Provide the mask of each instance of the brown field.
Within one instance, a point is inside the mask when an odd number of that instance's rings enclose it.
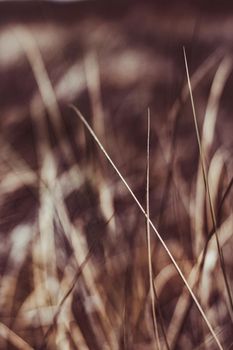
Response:
[[[0,261],[0,349],[78,349],[82,350],[219,349],[230,350],[233,346],[233,259],[233,199],[232,195],[233,145],[233,54],[233,9],[229,4],[182,2],[166,3],[150,1],[57,3],[33,2],[0,2]]]

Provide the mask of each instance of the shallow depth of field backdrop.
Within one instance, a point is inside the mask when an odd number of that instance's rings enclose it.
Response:
[[[130,350],[163,349],[231,349],[233,342],[233,262],[232,258],[233,240],[232,152],[233,148],[233,10],[229,4],[190,2],[149,2],[145,1],[113,2],[87,2],[6,1],[0,3],[0,324],[0,349],[126,349]],[[86,126],[85,121],[90,125],[144,209],[144,214]],[[146,218],[145,211],[158,232],[154,231]]]

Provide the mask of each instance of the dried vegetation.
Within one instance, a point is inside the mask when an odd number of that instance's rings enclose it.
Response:
[[[86,11],[85,5],[73,5],[78,17],[65,11],[64,20],[52,16],[42,21],[39,12],[23,23],[15,19],[0,26],[1,119],[0,144],[0,272],[0,349],[139,349],[230,349],[233,341],[232,262],[233,240],[232,181],[232,56],[227,32],[230,25],[231,13],[222,18],[205,12],[203,19],[209,18],[209,22],[201,22],[199,11],[184,9],[185,13],[174,10],[173,17],[160,7],[139,4],[111,10],[108,15],[99,11]]]

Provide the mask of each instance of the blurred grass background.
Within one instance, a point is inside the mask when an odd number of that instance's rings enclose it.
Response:
[[[232,25],[233,13],[229,4],[190,2],[93,2],[70,3],[32,2],[0,2],[0,193],[0,273],[0,349],[212,349],[219,348],[162,245],[152,233],[148,244],[146,220],[92,137],[85,128],[70,105],[75,105],[90,124],[144,208],[149,200],[151,219],[184,275],[200,303],[222,347],[229,350],[232,345],[232,304],[231,299],[232,277],[232,98]],[[185,46],[201,142],[201,157],[194,124],[182,47]],[[148,107],[150,111],[150,183],[147,177]],[[149,199],[145,191],[149,184]],[[203,162],[206,174],[203,178]],[[151,251],[148,262],[148,246]]]

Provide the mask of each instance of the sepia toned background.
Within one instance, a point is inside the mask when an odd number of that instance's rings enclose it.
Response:
[[[230,3],[137,1],[115,2],[0,1],[0,274],[0,349],[214,349],[230,349],[233,343],[232,328],[233,303],[232,298],[232,239],[233,219],[232,215],[233,123],[232,115],[233,67],[233,9]],[[149,204],[149,216],[158,231],[148,230],[148,222],[125,185],[85,126],[82,117],[88,122],[146,212]],[[191,103],[187,77],[190,78],[196,118]],[[150,118],[149,163],[148,167],[148,114]],[[191,288],[197,299],[193,300],[187,285]],[[186,72],[184,49],[190,76]]]

